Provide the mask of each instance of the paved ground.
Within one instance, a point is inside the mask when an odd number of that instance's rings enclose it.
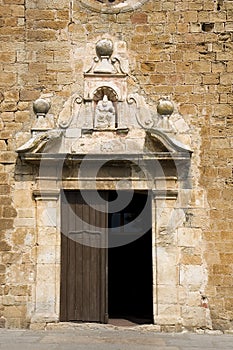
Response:
[[[233,350],[233,335],[221,334],[214,334],[172,333],[158,333],[151,327],[119,327],[93,324],[70,327],[60,327],[56,329],[40,330],[33,331],[31,330],[12,330],[0,329],[0,350],[53,350],[132,350],[198,350],[202,349],[207,350],[219,349],[224,350]]]

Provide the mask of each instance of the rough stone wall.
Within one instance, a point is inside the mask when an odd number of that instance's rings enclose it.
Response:
[[[94,12],[82,6],[79,1],[55,0],[0,0],[0,209],[0,325],[11,327],[25,327],[35,279],[35,209],[31,191],[33,184],[33,170],[25,167],[24,182],[20,182],[21,174],[17,173],[15,149],[30,137],[30,129],[33,123],[32,102],[41,95],[51,98],[51,114],[57,116],[66,100],[75,92],[82,93],[83,85],[83,71],[92,60],[96,41],[106,36],[118,43],[118,48],[122,47],[122,56],[126,52],[123,42],[127,43],[131,74],[128,79],[129,91],[143,94],[151,106],[163,95],[169,95],[175,103],[176,112],[181,114],[190,128],[187,133],[191,134],[193,154],[192,163],[193,197],[186,214],[186,226],[178,231],[178,243],[180,254],[179,266],[180,280],[180,306],[184,326],[188,328],[209,327],[224,329],[230,328],[233,317],[233,290],[232,185],[233,181],[232,166],[232,83],[233,71],[232,56],[233,2],[225,0],[171,1],[158,1],[150,0],[132,12],[108,14]],[[206,324],[200,308],[201,299],[200,292],[210,313],[210,323]],[[208,278],[204,283],[197,278],[204,269]]]
[[[28,123],[30,119],[28,108],[28,102],[21,96],[20,83],[21,77],[26,68],[22,55],[26,52],[25,40],[26,36],[25,27],[25,10],[24,1],[10,1],[0,1],[0,21],[1,25],[0,30],[0,79],[1,83],[0,96],[0,183],[0,213],[1,217],[0,226],[0,314],[0,326],[5,326],[5,319],[8,318],[8,324],[18,327],[25,326],[26,310],[26,302],[27,298],[30,293],[30,288],[25,280],[24,275],[28,262],[25,254],[24,237],[27,233],[27,228],[20,227],[16,222],[17,213],[15,208],[14,187],[14,175],[16,156],[15,149],[16,145],[15,140],[15,134],[20,131],[28,132]]]

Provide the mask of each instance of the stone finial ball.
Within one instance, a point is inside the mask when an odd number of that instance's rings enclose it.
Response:
[[[33,109],[35,114],[40,114],[44,115],[47,114],[47,113],[50,108],[50,103],[44,99],[40,98],[35,101],[34,101],[33,105]]]
[[[96,45],[96,52],[98,56],[98,57],[105,56],[110,57],[112,55],[113,51],[113,42],[109,39],[101,39],[103,40],[99,40]]]
[[[166,99],[162,99],[158,102],[157,109],[158,114],[163,115],[170,115],[172,114],[174,110],[174,106],[172,102],[170,100]]]

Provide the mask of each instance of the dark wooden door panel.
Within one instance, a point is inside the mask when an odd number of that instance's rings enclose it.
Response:
[[[61,252],[61,310],[60,317],[62,321],[85,321],[106,322],[107,306],[107,278],[106,274],[107,268],[107,249],[99,247],[100,243],[104,243],[106,237],[107,211],[103,204],[99,203],[92,192],[88,190],[88,199],[89,205],[85,202],[79,191],[67,191],[62,199],[62,236],[61,243],[62,247]]]

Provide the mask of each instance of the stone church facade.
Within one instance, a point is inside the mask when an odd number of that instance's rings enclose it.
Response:
[[[0,327],[16,328],[44,328],[47,323],[68,321],[99,322],[107,323],[111,317],[128,315],[137,310],[139,317],[147,316],[161,331],[173,331],[207,329],[231,330],[233,317],[233,279],[232,196],[233,192],[232,135],[232,95],[233,61],[232,57],[233,1],[221,0],[177,1],[131,0],[1,0],[0,8],[0,216]],[[137,241],[142,243],[131,249],[126,248]]]

